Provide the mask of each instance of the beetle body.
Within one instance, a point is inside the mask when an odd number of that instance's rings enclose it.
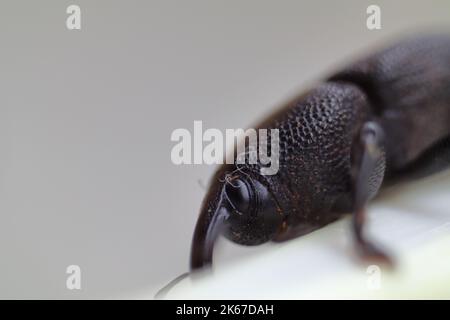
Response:
[[[382,184],[414,176],[415,172],[426,174],[446,168],[450,161],[450,36],[434,35],[404,41],[348,66],[311,90],[295,99],[261,124],[260,128],[279,129],[279,170],[276,175],[260,175],[260,165],[225,165],[217,171],[204,201],[194,234],[191,255],[191,268],[196,269],[211,264],[213,245],[220,233],[235,242],[246,245],[254,245],[269,241],[282,241],[303,235],[321,227],[348,213],[353,214],[353,225],[356,242],[362,254],[368,257],[390,261],[389,257],[366,239],[363,233],[364,209],[367,202],[376,195]]]

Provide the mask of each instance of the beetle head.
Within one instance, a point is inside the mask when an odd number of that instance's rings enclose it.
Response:
[[[246,245],[257,245],[271,240],[280,228],[283,221],[282,211],[278,205],[276,199],[267,186],[256,178],[252,178],[247,174],[239,172],[233,174],[228,174],[221,182],[212,187],[204,202],[194,233],[191,251],[191,269],[197,269],[211,264],[214,244],[221,233],[234,242]]]

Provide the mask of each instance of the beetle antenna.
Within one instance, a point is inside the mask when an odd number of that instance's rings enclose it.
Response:
[[[177,277],[171,281],[166,285],[163,287],[155,294],[154,299],[164,299],[171,289],[181,281],[186,278],[190,275],[188,272],[186,272]]]

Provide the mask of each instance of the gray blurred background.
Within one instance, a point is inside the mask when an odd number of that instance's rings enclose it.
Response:
[[[170,160],[172,130],[179,128],[193,129],[193,120],[202,120],[205,128],[238,128],[251,126],[278,105],[346,62],[389,40],[427,30],[450,30],[450,3],[446,1],[246,1],[153,1],[35,1],[1,0],[0,12],[0,298],[88,298],[125,297],[142,291],[151,292],[187,269],[191,236],[207,182],[216,167],[204,165],[176,166]],[[238,248],[222,241],[219,260],[235,259],[264,249],[258,248]],[[366,8],[370,3],[381,6],[382,30],[370,31],[366,28]],[[72,264],[80,265],[82,272],[82,290],[66,290],[66,267]],[[66,9],[71,3],[81,6],[82,29],[70,31],[66,27]]]

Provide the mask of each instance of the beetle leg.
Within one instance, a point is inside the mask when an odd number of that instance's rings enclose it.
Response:
[[[360,141],[357,147],[359,151],[357,153],[360,158],[355,160],[359,162],[358,170],[354,178],[354,212],[352,221],[353,229],[357,247],[362,256],[368,260],[388,265],[392,265],[392,261],[390,257],[365,237],[363,230],[366,218],[366,212],[365,207],[368,201],[376,195],[383,180],[385,168],[385,156],[383,148],[383,138],[384,134],[382,128],[374,122],[368,122],[363,125],[360,134]]]

